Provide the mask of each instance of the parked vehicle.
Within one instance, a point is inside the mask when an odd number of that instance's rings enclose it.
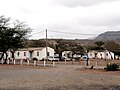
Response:
[[[88,60],[89,59],[88,55],[84,55],[80,58],[83,60]]]
[[[51,61],[59,61],[59,57],[57,56],[48,56],[48,60]],[[41,60],[46,60],[47,58],[46,57]]]
[[[84,60],[86,66],[87,65],[88,67],[88,61],[89,59],[88,54],[87,56],[86,54],[82,56],[81,59]]]
[[[59,56],[48,56],[48,60],[51,61],[60,61],[60,60]],[[66,60],[64,59],[69,60],[67,57],[63,56],[62,55],[61,60]],[[47,57],[43,58],[45,61],[46,58]]]
[[[67,60],[67,61],[72,59],[70,58],[68,58],[64,56],[61,57],[61,61],[63,61]]]
[[[57,56],[50,56],[49,55],[48,60],[53,61],[59,61],[59,57]]]

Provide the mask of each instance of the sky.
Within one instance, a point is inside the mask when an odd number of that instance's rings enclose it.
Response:
[[[48,32],[48,38],[57,38],[76,39],[82,39],[91,38],[95,37],[101,33],[103,33],[107,31],[119,31],[120,27],[120,11],[119,13],[120,5],[120,0],[0,0],[1,5],[0,6],[0,15],[5,15],[5,17],[10,17],[13,19],[17,19],[23,22],[25,22],[33,29],[31,35],[30,39],[38,39],[45,38],[45,31],[47,28]]]

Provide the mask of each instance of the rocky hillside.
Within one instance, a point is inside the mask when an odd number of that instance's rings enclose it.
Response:
[[[101,34],[97,37],[96,38],[95,40],[120,40],[120,31],[109,31]]]

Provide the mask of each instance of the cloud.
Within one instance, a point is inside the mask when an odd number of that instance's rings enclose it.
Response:
[[[109,30],[114,30],[112,31],[119,30],[120,28],[120,14],[119,10],[120,6],[120,1],[118,0],[35,0],[37,1],[31,0],[1,0],[1,3],[4,3],[0,5],[0,14],[5,16],[8,17],[14,18],[27,23],[33,30],[34,28],[33,33],[34,33],[45,30],[46,29],[56,31],[81,33],[86,34],[93,34],[91,33],[99,34]],[[82,38],[87,38],[88,36],[75,35],[71,35],[60,33],[51,33],[49,32],[48,36],[51,37],[58,37],[75,38],[79,38],[84,37]],[[31,38],[38,38],[46,36],[43,34],[37,34],[39,35],[35,35]],[[6,4],[6,6],[3,5]]]
[[[91,6],[103,3],[116,1],[118,0],[53,0],[53,3],[62,5],[70,7],[84,6]]]
[[[119,10],[120,6],[120,1],[115,1],[117,2],[109,3],[105,3],[97,5],[91,6],[93,7],[78,7],[72,8],[60,6],[53,6],[51,10],[51,8],[48,9],[49,13],[46,14],[47,15],[49,14],[50,17],[49,18],[46,16],[47,18],[45,22],[50,22],[46,24],[46,26],[48,29],[49,30],[65,32],[72,32],[84,34],[96,34],[91,36],[87,35],[75,35],[59,33],[49,33],[48,37],[55,37],[74,38],[83,38],[94,37],[94,36],[107,31],[116,31],[120,30],[120,14]],[[45,15],[44,13],[43,15]]]

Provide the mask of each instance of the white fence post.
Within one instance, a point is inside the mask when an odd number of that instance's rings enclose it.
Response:
[[[34,66],[36,66],[36,60],[34,60]]]
[[[46,61],[44,59],[44,68],[46,65]]]
[[[7,64],[9,64],[10,60],[9,62],[9,58],[7,61]]]
[[[20,63],[21,66],[23,64],[23,60],[21,58]]]
[[[53,68],[55,66],[55,62],[53,60]]]
[[[4,62],[3,59],[2,57],[1,64],[5,63]]]
[[[27,61],[27,65],[31,64],[30,63],[28,58]]]
[[[15,58],[13,62],[14,62],[14,66],[16,62],[15,63]]]
[[[88,61],[89,66],[91,63],[90,62],[90,58]]]

